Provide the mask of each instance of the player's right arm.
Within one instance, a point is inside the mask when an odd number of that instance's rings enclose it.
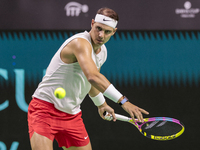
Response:
[[[119,103],[123,100],[123,96],[114,88],[104,75],[101,74],[98,70],[92,58],[92,48],[90,44],[87,40],[81,38],[77,38],[72,41],[62,50],[61,55],[61,59],[65,62],[78,62],[87,79],[91,84],[95,88],[106,96],[114,101]],[[128,112],[133,119],[135,115],[139,120],[143,120],[142,113],[143,113],[140,108],[134,105],[129,102],[127,102],[122,108],[127,112]],[[103,115],[103,111],[99,112],[101,117]]]
[[[100,73],[94,62],[92,58],[92,50],[93,50],[90,43],[86,40],[82,38],[78,38],[73,40],[66,46],[64,48],[61,52],[61,59],[66,63],[71,63],[78,62],[87,79],[91,84],[92,85],[89,94],[91,97],[95,97],[98,95],[100,96],[98,97],[103,97],[102,93],[112,84],[107,80],[107,78]],[[114,112],[114,110],[104,101],[105,102],[101,102],[100,105],[97,105],[99,112],[100,116],[104,119],[104,117],[103,113],[106,111],[112,114],[114,118],[114,122],[116,120]],[[118,101],[121,97],[118,100],[117,98]]]
[[[87,40],[80,38],[76,38],[78,39],[74,39],[71,44],[72,48],[71,46],[74,55],[79,64],[87,79],[91,84],[93,86],[98,90],[103,93],[108,87],[111,83],[108,81],[106,77],[99,72],[92,58],[92,48],[90,44]]]
[[[113,121],[117,121],[116,120],[114,109],[109,106],[106,102],[104,97],[102,93],[94,87],[92,85],[91,88],[89,92],[89,96],[97,107],[98,107],[98,111],[100,116],[101,116],[101,118],[105,119],[104,114],[104,112],[108,112],[108,113],[112,114],[113,118]]]

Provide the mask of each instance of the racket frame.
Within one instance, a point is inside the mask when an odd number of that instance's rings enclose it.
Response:
[[[143,123],[141,123],[137,120],[139,119],[135,119],[135,123],[132,119],[132,118],[127,117],[122,115],[116,114],[115,113],[116,118],[121,121],[128,122],[134,125],[140,132],[141,133],[145,136],[151,139],[156,140],[163,141],[170,140],[174,139],[178,137],[184,132],[185,128],[183,124],[178,120],[173,118],[165,117],[159,117],[145,118]],[[150,135],[145,132],[142,132],[144,131],[140,128],[146,123],[151,122],[153,121],[166,121],[173,122],[178,124],[183,128],[177,133],[172,135],[164,136],[160,136]]]

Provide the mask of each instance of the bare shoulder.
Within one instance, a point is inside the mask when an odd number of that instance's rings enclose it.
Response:
[[[70,43],[73,47],[74,50],[82,50],[85,49],[83,50],[87,49],[91,49],[91,44],[85,39],[81,38],[77,38],[70,42]]]
[[[85,39],[81,38],[77,38],[75,39],[74,39],[65,46],[61,52],[61,59],[66,63],[72,63],[77,62],[76,53],[91,53],[92,47],[91,49],[91,44]]]

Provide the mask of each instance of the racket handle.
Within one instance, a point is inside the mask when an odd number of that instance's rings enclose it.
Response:
[[[127,122],[131,119],[127,117],[122,115],[116,114],[115,115],[117,119],[118,120]]]
[[[122,115],[116,114],[115,115],[117,120],[124,121],[125,122],[127,122],[131,119],[127,117]],[[112,115],[107,112],[104,112],[104,117],[105,115],[106,120],[112,120],[113,119]]]

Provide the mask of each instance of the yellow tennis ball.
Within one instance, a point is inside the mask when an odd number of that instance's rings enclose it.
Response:
[[[54,95],[59,99],[61,99],[65,97],[66,93],[66,91],[62,88],[61,87],[57,88],[54,92]]]

